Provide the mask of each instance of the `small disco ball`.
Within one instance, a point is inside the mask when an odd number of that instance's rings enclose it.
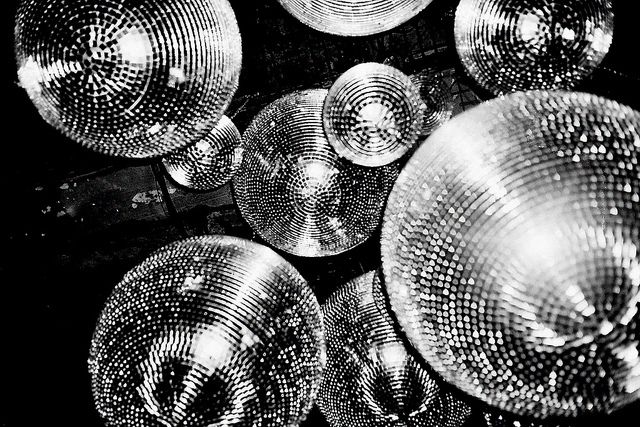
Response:
[[[393,67],[377,63],[363,63],[353,67],[339,77],[329,90],[323,109],[323,120],[325,132],[330,143],[339,155],[356,164],[373,167],[386,165],[398,159],[412,147],[417,140],[425,106],[422,101],[420,93],[409,77]]]
[[[279,0],[283,7],[293,16],[304,24],[316,30],[327,33],[344,36],[361,36],[375,34],[392,29],[404,23],[416,15],[429,5],[434,0],[343,0],[339,1],[331,0]]]
[[[241,135],[232,121],[226,116],[222,116],[219,122],[205,138],[190,146],[172,153],[163,159],[163,163],[170,177],[179,185],[196,190],[212,190],[228,182],[237,169],[241,157],[239,149],[241,140]]]
[[[413,427],[428,426],[455,427],[462,426],[471,413],[470,407],[442,389],[431,376],[407,351],[395,328],[387,308],[377,272],[369,272],[349,282],[330,297],[323,307],[327,345],[327,364],[318,397],[318,406],[332,427],[398,426]]]
[[[241,65],[241,39],[233,11],[227,0],[160,0],[151,2],[138,0],[67,1],[63,0],[21,0],[16,16],[15,39],[19,82],[46,121],[72,139],[93,150],[104,154],[132,158],[145,158],[163,155],[202,139],[213,127],[227,107],[237,87]]]
[[[305,418],[317,391],[325,358],[324,335],[320,307],[304,279],[290,264],[270,249],[252,242],[230,236],[203,236],[180,241],[164,247],[128,273],[115,289],[100,317],[92,340],[89,362],[93,393],[98,411],[108,426],[256,426],[296,426]]]
[[[637,171],[640,149],[640,113],[612,101],[583,93],[536,92],[518,93],[484,103],[453,118],[422,144],[401,173],[390,196],[383,221],[382,240],[383,271],[391,305],[404,331],[422,356],[444,379],[470,394],[499,409],[530,417],[573,416],[614,410],[640,397],[640,315],[640,176]]]
[[[423,107],[421,124],[419,128],[419,135],[424,137],[429,135],[436,129],[449,120],[452,116],[454,108],[454,101],[451,89],[447,83],[443,74],[425,70],[410,76],[411,81],[418,90],[422,101]]]
[[[516,0],[461,0],[456,12],[455,25],[455,41],[459,56],[468,73],[484,88],[495,94],[534,89],[568,89],[574,86],[596,68],[606,55],[612,42],[614,17],[610,0]]]
[[[337,155],[326,138],[322,122],[322,110],[327,90],[315,89],[291,93],[275,101],[258,114],[243,135],[241,164],[233,178],[233,184],[236,201],[245,220],[262,238],[275,247],[298,256],[315,257],[334,255],[348,250],[365,241],[377,227],[389,192],[398,173],[398,168],[394,165],[377,168],[368,168],[352,164]]]

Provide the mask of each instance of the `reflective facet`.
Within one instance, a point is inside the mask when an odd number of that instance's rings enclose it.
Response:
[[[332,0],[279,0],[283,7],[301,22],[319,31],[344,36],[361,36],[379,33],[392,29],[407,21],[416,15],[432,2],[432,0],[342,0],[338,1]]]
[[[234,14],[227,0],[109,0],[76,2],[63,0],[22,0],[17,12],[15,34],[19,82],[46,121],[72,139],[93,150],[106,154],[135,158],[144,158],[163,155],[202,139],[212,129],[228,105],[237,87],[241,64],[241,40]]]
[[[323,123],[328,140],[339,155],[357,164],[365,166],[380,166],[388,164],[398,159],[412,147],[418,137],[424,106],[418,89],[407,76],[393,67],[376,63],[363,63],[353,67],[339,77],[330,89],[325,101],[323,111]]]
[[[275,101],[258,114],[243,135],[241,164],[233,180],[236,201],[244,218],[255,231],[272,246],[296,255],[310,257],[334,255],[345,251],[365,241],[379,224],[386,198],[398,172],[397,166],[392,165],[379,168],[368,168],[356,165],[339,157],[328,142],[323,129],[322,110],[327,90],[318,89],[291,93]]]
[[[638,167],[640,147],[640,113],[611,101],[583,93],[533,92],[514,94],[482,104],[453,118],[422,144],[401,173],[390,196],[383,222],[382,241],[383,270],[391,304],[404,331],[423,357],[444,378],[465,391],[501,409],[535,417],[612,411],[640,397],[640,317],[637,310],[640,297],[640,182]]]
[[[228,236],[203,236],[176,242],[161,249],[125,275],[110,297],[98,321],[91,345],[89,364],[96,407],[107,426],[207,426],[214,425],[294,427],[305,418],[317,391],[325,357],[324,336],[320,307],[304,279],[290,264],[270,249],[252,242]]]
[[[455,38],[457,50],[461,60],[468,73],[484,88],[496,94],[535,89],[569,89],[593,71],[607,54],[612,41],[614,23],[612,6],[609,0],[461,0],[456,12],[455,27]]]
[[[393,324],[387,309],[378,274],[370,272],[353,280],[340,288],[323,306],[327,344],[327,365],[318,396],[318,405],[332,427],[381,427],[394,426],[417,427],[425,426],[460,427],[470,415],[470,408],[449,393],[442,390],[436,381],[407,351]]]
[[[412,82],[419,92],[423,107],[421,124],[419,128],[419,136],[428,136],[436,129],[450,119],[453,113],[454,107],[454,101],[451,89],[446,80],[445,73],[434,72],[429,70],[425,70],[410,76]]]
[[[237,168],[241,157],[240,150],[241,135],[237,128],[227,116],[222,116],[219,122],[205,138],[190,146],[172,153],[163,159],[163,163],[168,173],[174,181],[183,186],[197,190],[209,190],[214,189],[228,182]]]

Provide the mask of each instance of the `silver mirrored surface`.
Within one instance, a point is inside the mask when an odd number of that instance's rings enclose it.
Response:
[[[315,89],[288,94],[268,105],[255,118],[243,135],[242,162],[233,180],[235,199],[245,220],[267,242],[277,248],[299,256],[314,257],[333,255],[346,251],[365,241],[378,226],[386,199],[398,172],[398,167],[394,165],[377,168],[369,168],[355,165],[339,157],[326,139],[322,122],[322,110],[327,90]]]
[[[471,408],[448,392],[442,390],[432,375],[419,364],[409,353],[395,328],[387,308],[378,273],[369,272],[345,284],[334,293],[322,307],[324,316],[327,344],[327,365],[318,396],[318,406],[332,427],[398,426],[415,427],[427,426],[458,427],[464,424],[471,412]]]
[[[536,91],[514,94],[484,103],[453,118],[422,144],[401,173],[390,196],[383,223],[382,240],[383,271],[391,304],[403,329],[425,360],[444,378],[470,394],[504,410],[537,417],[612,411],[640,397],[639,317],[640,287],[640,181],[638,166],[640,147],[640,113],[612,101],[582,93]]]
[[[344,36],[363,36],[378,33],[389,30],[405,22],[420,12],[433,1],[431,0],[312,0],[279,0],[283,7],[296,18],[303,23],[319,31]]]
[[[164,158],[163,163],[170,177],[178,184],[191,189],[204,191],[214,189],[228,182],[238,167],[241,157],[240,149],[241,137],[240,133],[232,121],[227,116],[223,116],[213,129],[205,138],[186,148],[172,153]]]
[[[398,70],[390,66],[376,63],[363,63],[353,67],[341,75],[328,91],[323,110],[323,124],[328,140],[339,155],[356,164],[373,167],[386,165],[398,159],[410,149],[417,141],[425,107],[419,91],[410,78]]]
[[[228,236],[202,236],[179,241],[162,248],[129,272],[115,288],[99,318],[91,344],[89,363],[92,389],[97,410],[107,426],[207,426],[211,425],[268,426],[299,425],[310,409],[318,387],[325,357],[325,344],[320,306],[304,279],[290,264],[270,249],[250,241]]]
[[[613,10],[610,0],[461,0],[456,11],[455,26],[455,41],[459,56],[469,75],[477,81],[479,85],[495,94],[507,93],[515,91],[539,89],[568,89],[573,87],[598,66],[607,53],[612,42],[614,22]]]
[[[63,0],[22,0],[17,11],[15,32],[16,54],[19,82],[46,121],[72,139],[91,149],[105,154],[134,158],[145,158],[163,155],[201,140],[211,130],[227,107],[238,85],[242,51],[239,31],[233,11],[227,0],[108,0],[75,2]]]

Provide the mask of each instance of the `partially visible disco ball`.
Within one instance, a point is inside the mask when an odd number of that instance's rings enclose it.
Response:
[[[496,94],[533,89],[568,89],[573,87],[599,65],[607,53],[612,41],[614,22],[614,15],[610,0],[461,0],[456,12],[455,25],[455,38],[457,50],[461,60],[468,73],[484,88]]]
[[[384,218],[382,236],[383,270],[391,304],[403,329],[425,360],[446,380],[497,408],[533,417],[572,416],[614,410],[640,397],[640,315],[640,178],[638,166],[640,147],[640,113],[612,101],[583,93],[533,92],[514,94],[482,104],[453,118],[422,144],[401,173],[390,196]]]
[[[214,189],[228,182],[236,170],[240,160],[240,147],[241,137],[240,133],[232,121],[226,116],[222,116],[219,122],[205,138],[186,148],[172,153],[163,159],[163,163],[168,173],[174,181],[185,187],[197,190],[209,190]]]
[[[344,36],[361,36],[375,34],[392,29],[404,23],[416,15],[429,5],[434,0],[343,0],[339,1],[331,0],[279,0],[283,7],[298,20],[316,30],[332,34]]]
[[[484,423],[483,425],[487,427],[571,427],[575,424],[568,422],[561,422],[546,421],[531,419],[522,419],[511,414],[505,413],[498,411],[485,411],[482,415]]]
[[[320,306],[304,279],[290,264],[270,249],[246,240],[225,236],[203,236],[176,242],[161,249],[125,275],[109,299],[99,319],[92,341],[89,362],[94,399],[99,413],[108,426],[256,426],[296,426],[305,418],[317,391],[325,358],[324,334]]]
[[[145,158],[163,155],[202,139],[210,131],[226,109],[237,87],[241,65],[241,39],[233,11],[227,0],[165,0],[151,1],[129,0],[75,1],[57,0],[21,0],[16,17],[15,38],[19,82],[46,121],[70,138],[95,151],[106,154],[132,158]]]
[[[409,76],[412,82],[418,90],[423,104],[421,124],[419,128],[419,136],[428,136],[436,129],[449,120],[452,116],[454,108],[454,99],[451,89],[447,83],[443,74],[427,70]]]
[[[242,162],[233,180],[236,201],[244,218],[261,237],[276,248],[299,256],[314,257],[334,255],[348,250],[365,241],[378,226],[386,199],[398,172],[397,166],[393,165],[380,168],[368,168],[352,164],[337,155],[325,137],[322,121],[322,109],[327,90],[315,89],[291,93],[275,101],[258,114],[243,135]]]
[[[332,427],[398,426],[413,427],[429,426],[454,427],[462,426],[471,413],[470,407],[442,389],[432,377],[407,351],[394,326],[386,307],[386,303],[377,272],[370,272],[355,279],[340,288],[323,306],[327,345],[327,364],[318,397],[318,405]]]
[[[418,90],[409,77],[393,67],[376,63],[363,63],[353,67],[339,77],[329,90],[323,109],[323,121],[326,134],[329,141],[339,155],[359,165],[374,167],[388,164],[398,159],[412,147],[418,139],[424,106]]]

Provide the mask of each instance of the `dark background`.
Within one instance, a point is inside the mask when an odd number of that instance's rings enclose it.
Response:
[[[4,21],[3,57],[7,74],[3,77],[4,119],[2,173],[2,256],[0,264],[0,332],[2,337],[0,426],[61,425],[101,426],[91,398],[86,361],[95,321],[108,295],[124,273],[157,248],[187,235],[222,233],[257,239],[235,210],[228,185],[211,193],[190,193],[167,181],[154,161],[130,161],[97,155],[66,139],[42,120],[17,82],[13,48],[13,31],[16,0],[2,1]],[[409,74],[427,67],[453,70],[457,112],[488,96],[463,75],[453,47],[453,14],[457,1],[437,0],[405,25],[384,34],[359,38],[343,38],[313,31],[289,16],[275,0],[232,0],[243,38],[243,67],[240,88],[228,113],[242,131],[261,106],[294,89],[326,85],[352,65],[366,61],[386,62]],[[638,53],[637,18],[631,0],[616,1],[616,28],[613,47],[601,67],[579,88],[640,108],[640,71],[634,63]],[[342,283],[379,265],[378,243],[376,235],[363,245],[339,256],[322,259],[303,259],[284,254],[310,282],[321,301]],[[638,403],[608,417],[580,420],[580,424],[637,425],[637,420],[626,418],[640,413]],[[321,415],[314,409],[305,425],[326,425]],[[477,414],[469,424],[480,425]],[[168,194],[161,195],[166,184]]]

